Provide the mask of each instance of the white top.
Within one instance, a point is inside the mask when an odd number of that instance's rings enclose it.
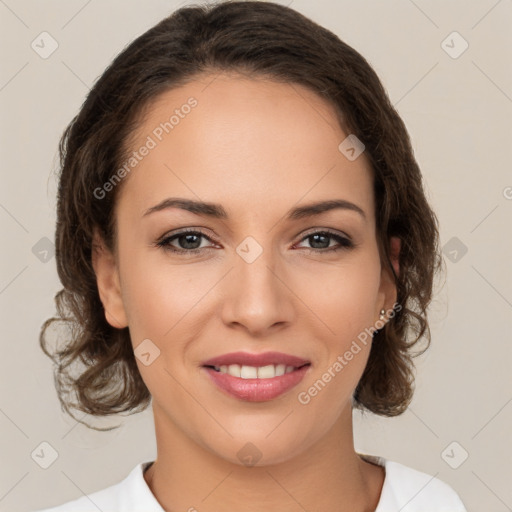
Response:
[[[375,512],[468,512],[457,493],[446,483],[432,476],[396,462],[388,460],[382,457],[358,454],[363,458],[385,468],[385,477],[378,505]],[[38,510],[33,512],[97,512],[101,510],[105,512],[165,512],[152,493],[143,476],[144,471],[153,461],[139,463],[124,480],[112,486],[68,502],[56,507]]]

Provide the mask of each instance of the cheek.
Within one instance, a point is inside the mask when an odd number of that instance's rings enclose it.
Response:
[[[335,343],[342,344],[357,336],[360,332],[374,323],[380,284],[380,263],[371,253],[358,258],[354,257],[351,262],[337,267],[327,266],[315,272],[314,278],[308,279],[306,283],[302,285],[300,294],[304,297],[304,301],[315,315],[325,323],[326,332],[331,334]]]
[[[185,358],[188,340],[194,337],[199,325],[196,312],[200,310],[200,300],[207,290],[213,286],[214,282],[211,277],[206,276],[206,283],[199,279],[196,271],[193,279],[193,265],[184,265],[178,266],[166,265],[161,257],[152,258],[140,251],[133,250],[124,260],[123,300],[128,316],[131,341],[137,355],[144,345],[151,354],[151,362],[147,365],[137,357],[136,361],[141,375],[152,395],[158,400],[164,400],[169,394],[175,397],[175,401],[180,400],[182,390],[169,372],[181,382],[184,378]],[[137,347],[144,342],[145,344],[137,351]]]
[[[345,407],[350,404],[351,398],[366,366],[371,348],[372,338],[370,327],[375,323],[375,306],[379,290],[380,274],[370,265],[359,268],[355,266],[336,273],[332,272],[329,279],[318,280],[317,292],[308,296],[308,305],[312,305],[322,321],[312,320],[318,324],[316,339],[322,342],[318,346],[319,361],[314,371],[298,391],[297,399],[301,407],[314,416],[318,414],[324,417],[326,428],[337,420]]]
[[[131,247],[126,242],[124,250],[120,240],[120,252],[123,256],[120,262],[122,281],[123,302],[128,316],[131,335],[134,345],[146,338],[159,340],[163,343],[167,339],[172,338],[173,330],[179,329],[182,322],[186,323],[186,316],[198,303],[205,291],[205,287],[211,287],[214,283],[211,276],[201,276],[195,265],[178,265],[166,262],[165,255],[161,250],[143,248],[137,249],[134,243]]]
[[[368,253],[342,267],[325,269],[321,273],[317,273],[314,280],[309,281],[309,287],[302,290],[303,295],[308,291],[306,303],[315,314],[311,321],[316,324],[316,337],[318,342],[319,365],[306,385],[316,387],[311,392],[310,398],[322,394],[315,401],[318,406],[327,407],[329,403],[342,405],[349,399],[363,372],[369,356],[372,341],[371,328],[377,319],[375,315],[380,285],[380,261],[374,254]]]

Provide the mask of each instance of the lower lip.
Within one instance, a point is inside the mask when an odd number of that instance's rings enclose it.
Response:
[[[207,372],[214,383],[220,388],[232,396],[236,398],[248,401],[264,401],[271,400],[281,395],[294,387],[301,382],[311,365],[307,365],[286,374],[272,378],[262,379],[244,379],[220,372],[208,367],[203,367]]]

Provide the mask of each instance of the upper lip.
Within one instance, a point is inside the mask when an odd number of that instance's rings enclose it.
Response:
[[[288,366],[300,367],[311,362],[307,360],[296,356],[278,352],[267,352],[256,354],[245,352],[234,352],[215,357],[203,362],[203,366],[218,366],[236,364],[257,367],[272,365],[284,364]]]

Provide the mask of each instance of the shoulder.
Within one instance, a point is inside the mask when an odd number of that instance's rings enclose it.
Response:
[[[392,512],[400,510],[402,512],[468,512],[456,491],[446,483],[436,477],[391,460],[380,458],[381,462],[385,466],[386,474],[378,507],[375,512]]]
[[[163,510],[151,492],[144,479],[143,474],[144,470],[151,462],[143,462],[134,467],[125,479],[114,485],[67,502],[57,506],[49,508],[37,510],[33,512],[89,512],[101,510],[112,512],[132,512],[143,510],[146,512],[161,512]]]

